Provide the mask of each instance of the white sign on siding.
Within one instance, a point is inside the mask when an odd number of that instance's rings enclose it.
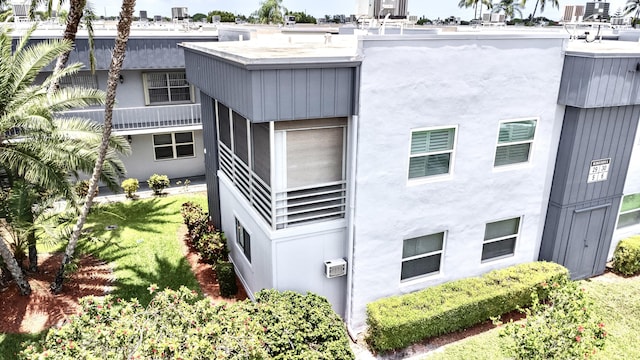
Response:
[[[590,167],[588,176],[587,183],[591,183],[605,181],[607,180],[608,176],[609,166],[610,168],[611,157],[606,159],[592,160],[590,164]]]

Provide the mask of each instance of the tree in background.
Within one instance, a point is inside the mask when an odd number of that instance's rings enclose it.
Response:
[[[507,21],[508,21],[514,18],[515,13],[519,14],[520,18],[522,18],[522,5],[514,0],[502,0],[498,3],[494,3],[492,6],[492,11],[496,13],[504,12]]]
[[[220,22],[235,22],[236,17],[240,17],[230,12],[218,10],[212,10],[214,11],[210,11],[207,15],[207,22],[211,23],[213,22],[212,20],[213,16],[220,16]]]
[[[283,21],[283,13],[288,11],[282,4],[283,0],[265,0],[260,3],[260,8],[256,11],[255,15],[257,16],[259,22],[265,24],[281,24]]]
[[[298,12],[288,11],[284,14],[290,16],[294,16],[295,18],[296,23],[306,23],[315,24],[316,22],[316,18],[310,15],[306,14],[306,12]]]
[[[558,9],[559,7],[559,0],[536,0],[536,4],[535,4],[533,13],[530,18],[530,23],[534,21],[536,12],[539,5],[541,13],[542,12],[544,12],[547,1],[554,7]],[[527,0],[522,0],[522,7],[526,6]]]
[[[491,0],[460,0],[458,4],[459,8],[468,8],[473,7],[474,9],[474,19],[481,19],[482,17],[482,7],[483,5],[487,7],[487,9],[491,9],[492,5]]]
[[[626,3],[624,10],[624,16],[634,13],[632,21],[632,24],[635,24],[640,15],[640,0],[628,0]]]
[[[205,20],[207,19],[207,15],[206,15],[202,13],[197,13],[193,15],[192,14],[191,18],[193,22],[200,22],[204,19]]]

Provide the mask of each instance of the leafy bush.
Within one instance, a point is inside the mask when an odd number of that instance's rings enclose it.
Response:
[[[629,238],[621,240],[618,244],[615,250],[613,260],[613,269],[617,272],[626,275],[632,275],[640,273],[640,236],[634,236]]]
[[[216,263],[215,270],[216,276],[219,284],[220,294],[223,297],[227,298],[232,297],[236,295],[238,290],[236,282],[236,278],[233,263],[226,261],[219,261]]]
[[[182,204],[181,209],[181,213],[184,222],[190,234],[192,233],[197,226],[207,222],[208,214],[204,212],[201,206],[193,202],[189,201]]]
[[[75,185],[75,191],[77,195],[81,198],[85,198],[87,196],[90,184],[90,180],[80,180],[82,181],[78,181]],[[98,196],[99,190],[97,186],[95,191],[94,196]]]
[[[532,262],[490,272],[480,277],[469,278],[451,282],[428,288],[414,293],[377,300],[367,306],[367,321],[369,329],[367,340],[374,350],[382,351],[401,348],[424,339],[460,330],[500,315],[531,304],[531,294],[537,292],[540,298],[546,298],[548,291],[539,284],[546,283],[561,283],[568,280],[569,274],[567,269],[558,264],[543,262]]]
[[[125,197],[131,199],[135,197],[135,193],[139,188],[139,183],[138,179],[132,178],[128,178],[121,183],[121,187],[125,192]]]
[[[51,329],[44,339],[25,348],[20,355],[23,359],[155,359],[166,358],[179,359],[353,359],[343,324],[324,298],[311,294],[303,295],[291,292],[279,293],[273,289],[256,293],[256,304],[248,300],[231,304],[214,304],[184,287],[177,291],[167,290],[157,293],[145,309],[136,300],[124,301],[108,296],[101,300],[91,297],[81,299],[82,311],[59,329]],[[150,291],[156,291],[152,284]]]
[[[153,191],[155,195],[160,195],[164,189],[169,187],[170,185],[170,181],[167,175],[163,175],[153,174],[147,181],[148,185]]]
[[[579,290],[575,282],[569,282],[552,289],[546,303],[541,303],[536,292],[532,293],[532,307],[525,310],[527,317],[525,321],[520,323],[511,322],[501,331],[500,336],[509,339],[501,344],[508,355],[516,360],[536,360],[555,359],[559,360],[588,358],[604,347],[607,334],[603,323],[595,317],[592,310],[593,304],[585,295],[584,290]]]

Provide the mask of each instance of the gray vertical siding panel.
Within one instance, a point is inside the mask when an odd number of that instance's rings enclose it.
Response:
[[[203,139],[206,152],[204,157],[206,170],[205,175],[207,187],[209,213],[214,224],[217,228],[221,227],[220,199],[219,194],[219,185],[217,176],[218,164],[218,159],[217,134],[215,108],[214,100],[205,94],[201,92],[201,102],[203,130]]]
[[[321,114],[322,108],[323,98],[322,100],[323,92],[322,90],[323,86],[322,82],[323,80],[322,73],[322,69],[309,69],[308,72],[309,74],[307,87],[309,96],[308,99],[308,109],[307,113],[311,118],[315,114]]]
[[[284,71],[279,69],[277,78],[279,91],[277,91],[278,97],[278,113],[277,115],[279,119],[287,120],[291,120],[295,119],[294,115],[295,109],[295,103],[294,98],[297,97],[294,79],[294,73],[289,70]]]
[[[292,82],[294,90],[295,95],[293,99],[293,119],[309,118],[311,116],[308,112],[308,105],[310,101],[309,97],[308,80],[308,70],[304,71],[297,71],[293,73],[293,77]]]
[[[322,117],[330,117],[334,116],[337,112],[336,105],[336,77],[336,73],[335,68],[332,72],[328,69],[322,69],[322,86],[321,91],[322,91],[321,114]]]
[[[640,104],[640,99],[638,91],[638,72],[635,67],[640,61],[640,57],[626,57],[615,55],[608,57],[598,57],[578,56],[568,53],[565,59],[559,97],[560,104],[584,108],[620,106]]]
[[[564,122],[563,122],[560,141],[558,151],[554,173],[553,183],[554,185],[551,190],[550,200],[559,204],[563,202],[564,191],[570,168],[567,164],[571,164],[570,159],[574,150],[573,145],[575,138],[576,127],[578,122],[577,117],[579,113],[579,109],[567,106],[565,110]]]

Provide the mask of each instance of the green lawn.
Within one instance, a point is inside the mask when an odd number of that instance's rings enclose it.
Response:
[[[147,304],[152,299],[147,288],[152,283],[158,284],[159,288],[171,288],[176,289],[183,285],[191,289],[200,290],[198,283],[187,261],[183,255],[177,236],[178,230],[182,223],[180,212],[181,203],[192,201],[202,205],[206,210],[206,194],[185,194],[165,197],[115,203],[100,207],[91,214],[84,229],[92,229],[91,233],[93,240],[83,240],[78,248],[78,253],[91,254],[113,265],[116,277],[115,289],[111,294],[127,299],[136,298],[143,304]],[[0,360],[14,359],[22,341],[35,340],[43,334],[0,334]],[[107,225],[118,225],[115,230],[104,230]]]
[[[592,359],[608,360],[617,359],[633,359],[640,358],[640,342],[637,337],[640,332],[640,276],[626,279],[608,276],[590,280],[580,281],[580,286],[586,289],[587,293],[594,299],[596,312],[606,325],[609,335],[605,350]],[[501,340],[498,336],[498,330],[495,329],[485,333],[465,339],[459,342],[445,347],[443,351],[437,351],[424,358],[429,360],[440,359],[492,359],[503,359],[507,357],[500,351],[500,344]]]

